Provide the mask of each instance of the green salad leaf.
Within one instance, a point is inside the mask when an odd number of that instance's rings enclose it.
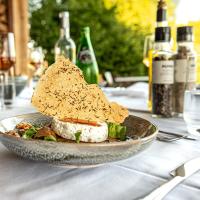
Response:
[[[56,143],[57,139],[52,135],[48,135],[50,136],[46,136],[45,135],[44,140],[49,141],[55,141]]]
[[[80,141],[80,137],[82,132],[80,131],[79,131],[75,133],[76,141],[76,143],[79,143]]]
[[[34,137],[33,136],[37,133],[37,129],[33,126],[32,127],[25,131],[22,137],[22,138],[26,139],[30,139]]]
[[[118,124],[112,123],[108,123],[108,134],[110,138],[120,139],[122,141],[126,140],[126,126],[123,126]]]

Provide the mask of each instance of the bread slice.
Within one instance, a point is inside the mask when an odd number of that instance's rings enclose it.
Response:
[[[82,71],[68,60],[63,57],[61,57],[56,60],[56,62],[47,69],[44,75],[40,79],[35,89],[34,93],[32,97],[32,104],[42,113],[46,115],[52,116],[62,121],[65,118],[82,119],[90,121],[101,122],[105,122],[122,123],[128,115],[128,110],[121,106],[116,103],[110,103],[100,88],[95,84],[87,84],[84,79]]]

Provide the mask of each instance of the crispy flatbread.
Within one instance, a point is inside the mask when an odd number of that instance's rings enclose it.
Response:
[[[34,93],[32,97],[32,104],[43,114],[55,117],[61,120],[67,118],[80,119],[89,120],[87,121],[105,122],[122,123],[128,115],[128,110],[121,106],[116,103],[110,103],[100,88],[95,84],[87,84],[84,79],[82,71],[68,60],[63,57],[61,57],[56,60],[56,63],[52,64],[46,71],[44,75],[40,79],[35,89]]]

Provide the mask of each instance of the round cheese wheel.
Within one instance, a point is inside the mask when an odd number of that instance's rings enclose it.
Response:
[[[64,139],[76,140],[76,133],[80,131],[81,132],[79,141],[86,142],[101,142],[105,141],[108,137],[108,127],[106,123],[100,123],[100,126],[95,126],[83,124],[67,122],[61,121],[57,119],[54,118],[52,122],[52,128],[56,133],[58,135],[61,137],[66,138]]]

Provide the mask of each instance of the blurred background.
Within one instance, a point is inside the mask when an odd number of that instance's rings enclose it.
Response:
[[[80,29],[84,26],[89,26],[91,29],[91,39],[99,67],[100,72],[111,71],[113,75],[120,75],[124,76],[131,75],[137,76],[147,74],[147,69],[142,62],[143,58],[143,51],[144,39],[146,35],[153,33],[156,15],[157,0],[140,0],[139,4],[137,0],[86,0],[82,1],[74,0],[56,0],[53,4],[51,0],[29,0],[30,28],[30,36],[47,51],[46,57],[50,65],[54,60],[53,49],[56,41],[59,36],[59,24],[58,13],[63,10],[68,10],[70,13],[70,28],[71,36],[77,44],[80,37]],[[175,4],[172,0],[168,0],[168,7],[171,23],[174,23]]]
[[[60,35],[59,12],[64,11],[69,11],[70,15],[70,35],[77,45],[80,37],[80,31],[82,27],[89,26],[91,34],[91,39],[100,72],[102,74],[107,71],[111,71],[114,76],[147,76],[149,68],[145,67],[144,56],[144,43],[146,36],[153,34],[156,26],[156,13],[158,0],[123,0],[85,0],[83,1],[77,0],[5,0],[0,0],[0,32],[14,32],[15,37],[16,55],[16,60],[15,75],[21,75],[31,73],[27,68],[30,58],[29,52],[27,52],[27,42],[29,50],[34,48],[33,58],[40,54],[40,59],[45,61],[45,65],[48,66],[54,62],[54,46]],[[182,25],[192,25],[194,28],[194,40],[195,48],[198,54],[200,53],[200,14],[199,9],[200,5],[200,1],[194,0],[166,0],[168,16],[168,22],[172,29],[173,43],[173,49],[176,50],[176,27]]]
[[[54,60],[54,45],[59,36],[59,24],[58,13],[63,10],[68,10],[70,13],[70,28],[71,36],[77,44],[80,37],[80,29],[84,26],[89,26],[91,29],[91,37],[97,60],[100,72],[111,71],[114,75],[129,76],[147,75],[147,69],[143,63],[143,49],[145,36],[146,36],[154,32],[157,6],[157,0],[128,0],[86,0],[82,1],[76,0],[59,0],[52,2],[52,0],[29,0],[29,9],[30,37],[39,45],[43,47],[46,51],[45,56],[50,65]],[[188,24],[194,26],[195,34],[195,47],[198,53],[200,50],[200,13],[198,9],[200,6],[200,2],[196,0],[167,0],[168,12],[168,20],[169,24],[172,28],[172,33],[174,41],[176,40],[175,35],[177,25],[184,25]],[[172,48],[176,49],[175,42]]]

